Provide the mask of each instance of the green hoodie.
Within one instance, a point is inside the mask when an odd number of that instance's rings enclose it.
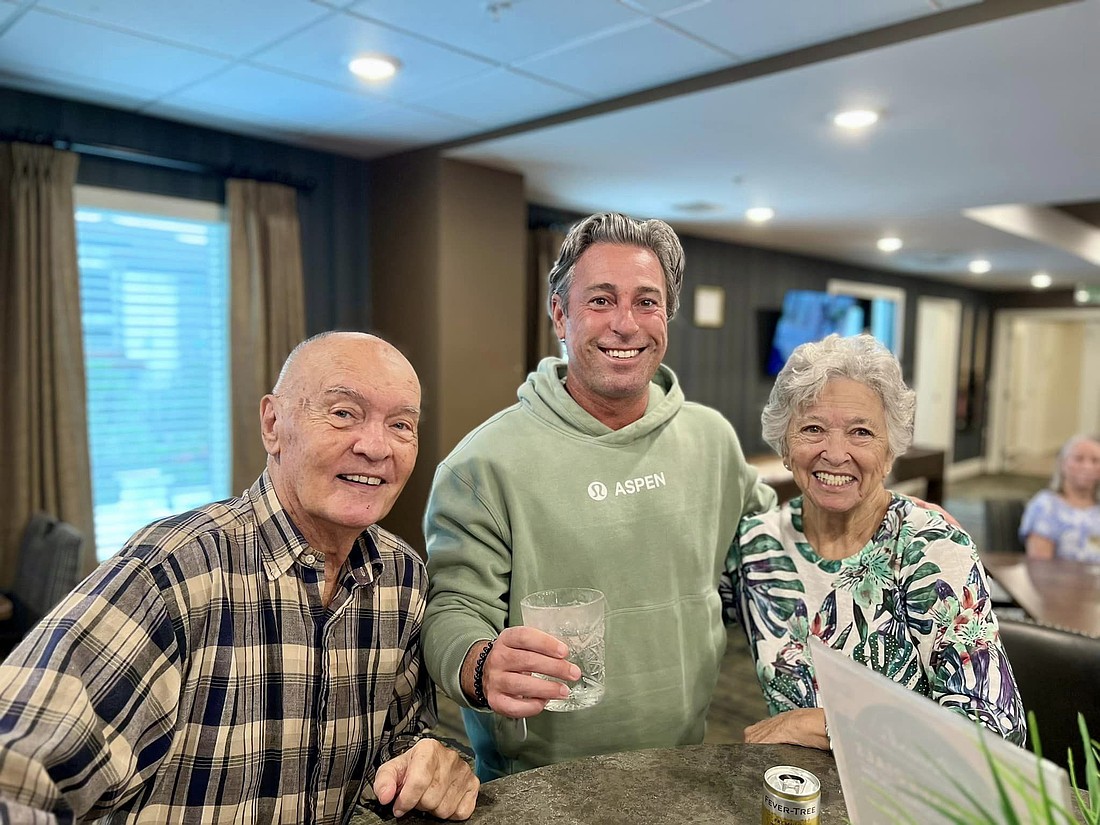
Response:
[[[673,371],[662,365],[651,384],[647,411],[639,421],[613,431],[581,408],[564,389],[565,362],[550,357],[519,387],[519,403],[494,416],[467,435],[437,469],[425,517],[430,591],[424,626],[425,655],[430,674],[445,692],[465,707],[464,715],[482,778],[600,753],[700,743],[726,642],[716,584],[740,518],[774,507],[775,496],[746,462],[732,426],[715,410],[685,401]],[[496,637],[504,627],[522,624],[519,600],[530,592],[559,587],[594,587],[607,595],[606,694],[598,706],[566,713],[544,712],[527,720],[527,740],[516,737],[517,726],[493,713],[471,711],[458,681],[462,662],[475,641]]]

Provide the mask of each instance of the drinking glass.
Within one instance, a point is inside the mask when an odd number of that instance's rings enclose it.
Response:
[[[550,700],[544,708],[549,711],[571,711],[593,706],[602,699],[605,689],[605,618],[606,602],[604,594],[600,590],[585,588],[561,588],[533,593],[522,599],[520,605],[524,624],[551,634],[565,643],[569,649],[567,658],[581,670],[581,677],[574,683],[535,673],[537,677],[566,684],[570,689],[570,695],[564,699]]]

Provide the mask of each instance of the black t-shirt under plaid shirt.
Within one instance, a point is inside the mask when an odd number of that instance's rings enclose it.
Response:
[[[262,823],[337,823],[360,797],[371,799],[370,783],[378,766],[402,751],[435,720],[434,695],[422,663],[420,631],[427,590],[424,564],[406,544],[376,526],[362,533],[343,570],[340,590],[327,608],[323,607],[324,557],[313,553],[281,508],[266,473],[243,496],[160,521],[143,530],[67,597],[0,667],[0,821],[53,821],[31,811],[52,811],[61,822],[113,814],[109,822]]]

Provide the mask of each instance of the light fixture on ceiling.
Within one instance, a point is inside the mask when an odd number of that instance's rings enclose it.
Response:
[[[879,119],[879,112],[869,109],[853,109],[839,112],[834,115],[833,122],[837,127],[855,131],[867,128],[875,124]]]
[[[745,217],[751,222],[760,224],[771,220],[775,214],[773,209],[769,207],[754,207],[746,210]]]
[[[969,262],[968,268],[971,273],[976,275],[985,274],[991,271],[992,265],[990,261],[983,259],[974,259]]]
[[[1053,281],[1052,277],[1046,271],[1040,271],[1031,276],[1030,281],[1032,287],[1036,289],[1044,289],[1050,287]]]
[[[900,238],[893,236],[881,237],[877,242],[877,248],[884,253],[892,253],[902,249],[903,243]]]
[[[402,64],[397,59],[383,54],[373,53],[358,56],[349,62],[348,67],[352,73],[365,80],[375,82],[386,80],[394,76]]]

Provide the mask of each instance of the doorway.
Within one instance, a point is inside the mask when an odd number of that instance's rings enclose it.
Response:
[[[1052,472],[1055,454],[1067,438],[1078,433],[1100,434],[1100,359],[1100,310],[1028,310],[999,312],[995,321],[994,370],[990,398],[990,429],[986,452],[990,471],[1045,476]]]
[[[952,464],[954,443],[959,365],[959,349],[961,322],[961,303],[953,299],[922,297],[918,299],[915,342],[914,379],[917,401],[914,429],[914,445],[944,450],[946,467]]]

